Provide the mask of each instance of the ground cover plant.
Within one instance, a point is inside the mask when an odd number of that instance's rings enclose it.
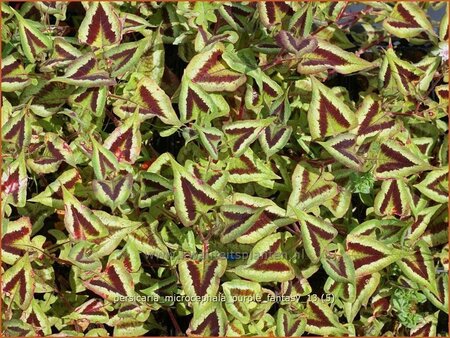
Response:
[[[67,335],[72,336],[167,336],[176,335],[209,336],[381,336],[435,336],[448,334],[448,15],[446,3],[240,2],[83,2],[2,2],[2,251],[2,329],[5,336]]]

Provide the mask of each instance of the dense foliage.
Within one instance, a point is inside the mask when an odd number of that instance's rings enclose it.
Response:
[[[4,335],[14,336],[62,334],[71,336],[144,335],[251,335],[255,336],[348,335],[447,335],[448,309],[448,43],[448,14],[445,2],[286,3],[154,2],[38,2],[32,3],[2,2],[2,314]]]

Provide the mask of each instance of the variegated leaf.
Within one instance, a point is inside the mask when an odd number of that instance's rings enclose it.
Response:
[[[134,244],[138,250],[146,255],[152,255],[161,259],[167,260],[169,256],[169,252],[166,246],[160,237],[158,229],[158,222],[154,221],[149,224],[144,223],[145,226],[140,227],[131,233],[128,237],[128,241]]]
[[[72,61],[67,68],[64,76],[55,77],[50,81],[56,81],[87,88],[92,87],[110,86],[115,84],[115,80],[111,78],[106,70],[99,69],[97,59],[94,53],[87,53],[82,56]]]
[[[219,154],[219,145],[223,137],[223,133],[219,129],[212,127],[197,127],[196,130],[200,136],[200,140],[203,145],[206,149],[211,157],[217,161]]]
[[[137,65],[137,64],[144,53],[150,46],[150,41],[148,37],[143,39],[135,42],[123,43],[117,46],[110,49],[104,54],[107,59],[111,60],[111,77],[117,77],[123,75],[128,71]]]
[[[432,337],[436,336],[438,320],[438,312],[434,313],[427,316],[416,326],[410,330],[410,336],[413,337]]]
[[[337,235],[337,230],[330,224],[322,219],[300,211],[296,211],[296,213],[301,225],[301,233],[305,250],[307,255],[313,263],[318,262],[326,251],[328,245]]]
[[[94,210],[93,212],[96,217],[101,220],[102,224],[106,227],[108,232],[108,236],[100,238],[93,240],[96,245],[96,249],[94,254],[93,254],[92,258],[100,258],[111,254],[119,245],[124,238],[138,228],[142,226],[142,222],[133,221],[120,217],[111,215],[104,211]]]
[[[200,86],[190,81],[187,77],[183,77],[180,90],[179,103],[180,118],[184,122],[196,120],[203,115],[210,113],[215,113],[221,108],[216,103],[213,98],[220,98],[220,106],[227,106],[226,101],[223,100],[222,96],[214,94],[208,93]]]
[[[265,153],[268,158],[275,154],[282,149],[288,142],[292,132],[292,127],[290,126],[278,125],[272,124],[267,127],[264,130],[259,136],[259,141]]]
[[[411,193],[407,185],[403,180],[399,179],[397,180],[394,179],[390,180],[386,180],[382,182],[381,189],[376,196],[374,202],[374,209],[376,213],[381,216],[390,216],[394,215],[403,218],[409,216],[411,212],[410,206],[412,203],[412,198]]]
[[[52,54],[49,59],[40,64],[40,69],[45,72],[52,71],[58,67],[63,67],[69,65],[73,61],[84,54],[81,52],[66,40],[62,37],[55,37],[53,41],[53,50]]]
[[[88,280],[83,282],[85,287],[103,298],[115,303],[119,297],[132,297],[134,294],[134,284],[131,275],[120,261],[114,260],[108,263],[102,273],[98,274]]]
[[[207,336],[211,337],[216,336],[224,336],[226,327],[228,322],[226,314],[222,307],[221,303],[205,302],[197,308],[186,332],[187,336]]]
[[[375,174],[377,178],[384,179],[404,177],[431,169],[433,168],[423,160],[413,153],[406,147],[395,141],[387,141],[380,145],[380,151],[377,160],[377,165],[375,169]]]
[[[25,55],[30,63],[34,63],[36,60],[36,58],[41,58],[44,52],[51,48],[52,42],[49,36],[42,33],[42,27],[38,23],[38,22],[23,18],[18,12],[14,11],[16,17],[18,22],[20,38],[22,49]]]
[[[300,210],[307,211],[318,206],[323,204],[328,200],[334,197],[338,192],[337,187],[331,174],[323,172],[322,173],[318,173],[304,163],[301,163],[296,166],[292,176],[292,192],[289,198],[288,205],[288,214],[295,215],[293,209],[297,208]]]
[[[434,215],[440,208],[440,205],[436,205],[428,208],[425,208],[420,212],[416,216],[413,221],[408,232],[408,238],[413,242],[417,240],[426,230],[431,219]]]
[[[305,331],[306,331],[314,335],[333,336],[343,336],[348,332],[346,328],[340,323],[338,318],[331,308],[323,301],[320,300],[316,302],[308,301],[306,311],[306,324]]]
[[[298,39],[291,33],[282,29],[276,36],[275,38],[279,46],[287,50],[287,51],[296,55],[296,57],[300,57],[307,53],[312,53],[318,46],[318,42],[316,38],[310,37],[302,39]]]
[[[82,183],[81,177],[79,173],[76,169],[69,169],[63,173],[54,181],[48,185],[44,191],[30,199],[28,201],[42,204],[51,207],[58,209],[64,209],[63,195],[62,186],[66,189],[72,193],[74,193],[77,184]]]
[[[106,148],[102,145],[93,137],[91,137],[92,145],[92,165],[94,172],[96,178],[100,180],[105,179],[109,173],[113,172],[119,169],[119,164],[118,160],[116,156],[113,152]],[[117,148],[113,147],[118,155],[122,154],[116,149],[120,149],[120,145]],[[120,135],[116,138],[119,139]],[[124,140],[127,142],[129,140]]]
[[[100,272],[102,269],[102,264],[99,258],[95,257],[92,257],[94,253],[94,244],[84,241],[80,241],[73,246],[68,254],[68,260],[72,262],[73,265],[83,270],[90,271],[95,271]]]
[[[347,235],[346,244],[347,253],[352,259],[355,269],[356,276],[365,276],[379,271],[404,257],[405,253],[401,250],[393,248],[380,242],[375,241],[370,237],[351,235]]]
[[[286,16],[290,16],[294,13],[293,9],[290,4],[285,2],[271,1],[265,2],[258,2],[257,5],[258,13],[260,17],[262,23],[265,27],[269,29],[273,29],[278,26],[278,27],[282,25],[282,20],[286,18]]]
[[[355,277],[355,269],[352,261],[349,255],[345,251],[343,246],[339,243],[338,251],[321,259],[321,262],[324,269],[331,278],[337,282],[348,283],[354,283]]]
[[[337,189],[338,193],[332,198],[327,200],[324,204],[331,212],[336,218],[340,218],[344,217],[350,208],[351,205],[352,193],[351,189],[341,187],[337,185]]]
[[[170,98],[167,95],[158,85],[154,80],[148,77],[142,77],[138,83],[136,89],[129,98],[120,99],[115,102],[113,111],[117,115],[123,118],[131,115],[136,112],[138,113],[141,120],[145,120],[150,118],[157,117],[164,123],[170,125],[179,126],[180,122],[172,106]]]
[[[98,217],[87,207],[75,198],[67,189],[62,186],[65,213],[64,216],[64,224],[71,238],[75,240],[91,240],[104,237],[108,234],[108,230],[102,223]]]
[[[241,156],[247,149],[258,137],[261,132],[275,120],[272,117],[267,119],[259,120],[237,121],[224,126],[223,130],[227,138],[229,144],[234,156]]]
[[[14,221],[9,221],[6,223],[6,227],[2,233],[1,250],[2,262],[7,263],[5,264],[13,265],[19,258],[23,257],[26,252],[30,250],[31,246],[30,236],[32,231],[32,225],[29,217],[22,217]]]
[[[381,279],[381,274],[376,272],[371,274],[357,277],[355,285],[355,291],[356,297],[353,301],[344,303],[344,311],[348,321],[352,323],[354,319],[358,314],[362,306],[366,306],[368,303],[370,298],[376,291]]]
[[[392,90],[396,92],[400,92],[404,95],[410,95],[410,92],[414,90],[417,85],[421,75],[423,75],[423,71],[419,68],[413,65],[407,61],[400,59],[392,48],[388,48],[386,52],[386,58],[388,65],[389,70],[386,70],[386,72],[380,72],[380,77],[386,87],[390,87],[387,85],[396,84]]]
[[[265,180],[273,180],[281,178],[274,173],[272,169],[260,159],[259,159],[251,149],[248,149],[245,153],[238,157],[233,157],[229,159],[226,169],[230,173],[228,181],[231,183],[242,184],[252,182],[259,182]]]
[[[223,258],[211,260],[199,261],[189,259],[181,261],[178,266],[178,270],[180,275],[180,279],[183,289],[187,295],[192,297],[196,296],[201,297],[209,296],[211,297],[216,295],[219,288],[221,276],[226,272],[227,260]]]
[[[11,267],[2,274],[2,297],[7,305],[11,302],[6,301],[4,297],[7,297],[14,301],[20,309],[24,310],[29,307],[34,295],[35,285],[34,274],[33,269],[30,263],[29,255],[27,253],[21,258]]]
[[[53,173],[57,171],[62,162],[62,161],[52,156],[42,156],[36,159],[30,158],[27,159],[26,163],[27,167],[31,169],[33,171],[38,174],[46,174]]]
[[[96,116],[101,116],[104,112],[107,96],[107,88],[105,85],[104,87],[94,88],[88,88],[82,92],[78,92],[74,94],[69,97],[69,102],[74,109],[79,109],[82,111],[86,111],[90,112]]]
[[[78,38],[79,42],[96,48],[103,48],[107,46],[116,44],[120,42],[122,33],[121,34],[122,26],[118,14],[112,3],[98,2],[91,2],[83,20],[80,25],[78,32]]]
[[[226,300],[225,307],[228,312],[237,319],[244,324],[248,324],[251,320],[251,303],[258,297],[262,297],[262,289],[259,283],[235,279],[234,280],[223,283],[222,287]]]
[[[93,191],[95,196],[98,201],[114,210],[121,205],[126,202],[131,193],[133,181],[133,178],[131,174],[127,174],[122,176],[118,176],[111,180],[93,180],[92,185]]]
[[[338,161],[345,165],[347,167],[358,171],[362,170],[363,160],[357,153],[356,136],[349,133],[345,133],[332,138],[325,142],[317,142],[320,144]]]
[[[410,38],[418,36],[420,33],[425,32],[432,34],[433,28],[427,18],[426,14],[418,4],[410,2],[400,2],[395,4],[395,6],[388,18],[383,21],[383,27],[390,33],[401,38]]]
[[[234,91],[246,82],[246,76],[230,69],[222,58],[224,47],[222,43],[217,43],[208,50],[194,56],[189,63],[185,71],[185,75],[194,83],[198,85],[208,92],[223,91]]]
[[[98,324],[105,323],[109,320],[109,316],[105,305],[102,300],[95,298],[87,301],[79,306],[70,314],[68,318],[75,320],[87,320],[92,323],[96,323]]]
[[[431,252],[425,243],[419,241],[417,250],[411,255],[406,257],[399,261],[397,263],[400,268],[406,277],[417,283],[419,285],[430,290],[431,291],[436,292],[437,290],[435,273],[436,269]]]
[[[310,53],[304,54],[302,57],[302,61],[298,64],[297,71],[301,74],[315,74],[329,69],[333,69],[340,74],[349,74],[373,68],[373,64],[357,56],[353,52],[348,52],[329,42],[322,40],[318,40],[318,46]]]
[[[238,266],[231,270],[239,276],[257,282],[283,282],[293,279],[295,276],[293,269],[289,262],[283,257],[283,247],[286,237],[286,233],[275,233],[264,238],[255,244],[255,245],[250,253],[247,264]]]
[[[141,148],[141,143],[140,122],[137,114],[134,114],[125,120],[125,122],[114,130],[107,138],[104,142],[103,146],[116,156],[118,161],[132,164],[136,161],[140,154]]]
[[[374,135],[383,133],[383,134],[393,130],[395,126],[395,120],[386,115],[381,108],[380,101],[378,97],[372,94],[364,97],[363,101],[358,109],[356,113],[358,118],[358,122],[357,133],[358,138],[363,140]]]
[[[25,160],[25,156],[24,152],[21,152],[17,159],[8,165],[6,170],[2,172],[1,186],[2,200],[17,207],[24,207],[26,203],[27,195],[28,178],[26,169]]]
[[[276,329],[277,336],[290,337],[298,337],[302,336],[303,332],[305,331],[306,323],[306,319],[301,316],[297,314],[291,313],[282,308],[280,308],[277,313],[277,317],[276,324],[277,324]]]
[[[24,68],[22,62],[15,57],[18,55],[11,54],[2,59],[2,65],[1,72],[2,76],[1,87],[2,92],[12,92],[21,90],[30,85],[32,81],[28,73]]]
[[[427,175],[424,179],[414,186],[417,189],[423,194],[429,198],[439,203],[448,203],[448,167],[446,168],[442,168],[438,170],[434,170],[427,174]]]
[[[158,174],[149,172],[141,172],[140,175],[141,189],[140,187],[139,206],[142,208],[146,207],[150,207],[155,204],[159,201],[164,199],[172,195],[172,184],[169,180],[162,176]]]
[[[173,187],[175,202],[175,208],[180,219],[185,226],[190,226],[196,223],[199,217],[207,212],[212,208],[220,204],[223,198],[213,189],[208,185],[198,179],[197,179],[184,168],[173,160],[172,161],[172,166],[174,174]]]
[[[311,135],[314,139],[323,138],[327,136],[335,136],[351,129],[356,125],[357,121],[355,113],[339,98],[327,87],[313,77],[311,77],[312,85],[312,96],[308,114],[308,122]]]

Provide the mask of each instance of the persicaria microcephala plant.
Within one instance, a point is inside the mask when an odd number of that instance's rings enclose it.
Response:
[[[448,11],[446,2],[246,2],[69,2],[2,2],[2,327],[4,336],[68,335],[107,336],[177,335],[206,336],[348,336],[432,336],[448,334]]]

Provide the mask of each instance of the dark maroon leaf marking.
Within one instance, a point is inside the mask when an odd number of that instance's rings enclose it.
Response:
[[[203,204],[210,205],[210,206],[214,205],[216,201],[212,198],[207,195],[202,191],[194,187],[194,185],[190,183],[186,178],[181,177],[181,185],[185,198],[185,203],[189,219],[194,221],[195,217],[195,209],[196,211],[195,205],[194,198],[198,200]]]
[[[314,318],[308,317],[307,321],[308,325],[319,327],[330,327],[328,326],[335,327],[323,312],[315,303],[311,302],[309,302],[309,307],[314,315]]]
[[[210,331],[208,335],[211,336],[219,336],[219,329],[220,325],[219,320],[217,313],[213,311],[206,317],[202,323],[200,323],[196,329],[191,331],[190,334],[198,335],[202,335],[204,334],[206,329],[209,328]]]
[[[403,215],[403,207],[401,199],[400,191],[398,186],[398,182],[396,180],[392,180],[386,193],[382,203],[380,207],[380,212],[385,215],[389,201],[392,201],[392,208],[389,213],[390,214],[401,216]]]
[[[383,164],[378,167],[376,171],[379,173],[402,169],[405,168],[415,166],[415,163],[411,161],[399,152],[394,150],[383,144],[382,144],[380,148],[381,152],[391,160],[391,161]]]
[[[359,258],[355,258],[353,261],[356,270],[365,265],[368,265],[385,257],[385,254],[369,246],[365,246],[359,243],[353,242],[347,242],[347,249],[355,252],[364,254],[364,257]]]
[[[73,224],[74,234],[75,238],[80,239],[84,239],[85,237],[85,233],[86,233],[92,236],[98,236],[99,234],[98,230],[93,227],[91,223],[73,206],[70,206],[73,217]]]
[[[88,28],[88,32],[86,41],[91,46],[95,40],[100,32],[100,28],[102,28],[106,38],[110,43],[114,43],[116,39],[116,33],[113,31],[112,26],[108,19],[108,17],[101,3],[98,3],[97,9],[92,18],[92,21]]]
[[[218,265],[218,260],[213,260],[209,264],[205,264],[205,270],[202,276],[199,265],[204,263],[202,262],[196,263],[193,261],[188,261],[186,262],[188,270],[191,276],[192,280],[192,284],[195,290],[197,296],[204,296],[207,294],[207,290],[210,285],[212,280],[214,276],[215,271]]]

